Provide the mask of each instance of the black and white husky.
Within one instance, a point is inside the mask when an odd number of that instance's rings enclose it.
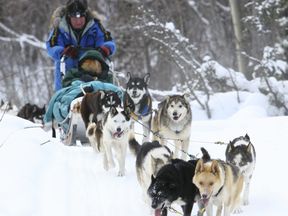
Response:
[[[149,204],[147,193],[148,188],[151,183],[151,175],[156,176],[157,172],[161,169],[160,168],[172,160],[172,153],[168,147],[160,145],[158,141],[154,141],[152,142],[146,142],[137,148],[138,149],[133,152],[137,151],[136,162],[136,172],[138,181],[141,187],[143,192],[144,200]]]
[[[116,92],[112,91],[98,91],[94,92],[89,92],[85,94],[81,102],[81,110],[80,108],[82,118],[84,122],[86,128],[87,128],[89,123],[94,122],[96,123],[102,119],[104,112],[107,112],[112,106],[116,107],[121,106],[121,100]]]
[[[155,211],[155,216],[167,216],[167,211],[172,205],[177,204],[181,205],[183,212],[183,216],[190,216],[193,208],[194,202],[197,201],[199,207],[198,216],[203,216],[203,208],[205,207],[205,203],[200,199],[200,194],[198,189],[192,181],[195,171],[197,162],[199,161],[198,159],[190,160],[187,162],[180,159],[172,159],[171,162],[163,166],[158,172],[156,176],[151,175],[151,183],[147,190],[148,195],[151,200],[151,206]],[[209,153],[203,148],[201,148],[202,154],[202,160],[205,161],[209,159],[210,157]]]
[[[244,184],[245,182],[244,191],[243,204],[248,206],[249,202],[249,188],[251,179],[255,168],[256,160],[256,154],[255,149],[253,145],[250,140],[250,137],[246,134],[245,136],[241,136],[237,138],[236,138],[229,143],[226,149],[226,162],[228,162],[232,164],[237,166],[240,170],[244,177]]]
[[[148,90],[148,86],[150,79],[150,75],[148,72],[143,78],[137,77],[132,77],[130,73],[128,71],[127,75],[128,77],[128,81],[126,86],[126,90],[124,96],[124,107],[129,107],[130,111],[131,109],[131,114],[132,118],[141,121],[143,125],[143,134],[144,134],[142,142],[149,141],[149,137],[151,124],[152,108],[152,100],[150,94]],[[133,131],[134,131],[134,124],[133,122],[131,126]]]
[[[179,158],[178,157],[179,150],[182,150],[182,154],[181,158],[185,160],[186,156],[185,152],[187,152],[189,146],[189,142],[191,130],[192,113],[187,93],[183,95],[175,95],[167,96],[158,106],[158,110],[155,115],[152,121],[152,131],[158,133],[154,134],[153,140],[159,140],[161,144],[167,145],[167,141],[172,142],[174,141],[175,145],[175,150],[174,154],[175,158]]]
[[[124,109],[119,107],[115,108],[116,107],[112,107],[108,112],[104,114],[104,117],[100,128],[98,124],[93,123],[88,125],[87,131],[87,135],[90,140],[94,139],[94,144],[101,143],[101,148],[96,147],[96,150],[103,149],[104,153],[103,161],[104,169],[108,170],[111,168],[115,167],[113,153],[115,153],[116,158],[118,162],[119,168],[118,176],[125,176],[125,164],[127,149],[130,130],[130,126],[131,122],[130,119],[130,115]]]

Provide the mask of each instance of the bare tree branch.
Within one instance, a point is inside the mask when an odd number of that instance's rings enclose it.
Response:
[[[0,36],[0,40],[6,42],[18,42],[23,48],[23,44],[26,43],[35,47],[42,48],[40,49],[45,49],[45,43],[37,39],[35,36],[23,33],[23,34],[16,33],[16,32],[6,26],[2,23],[0,21],[0,28],[4,30],[7,33],[15,37],[6,37]]]

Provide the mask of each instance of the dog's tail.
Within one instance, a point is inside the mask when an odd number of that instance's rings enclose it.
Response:
[[[206,162],[211,160],[211,158],[208,152],[205,148],[201,147],[202,157],[203,161]]]
[[[141,146],[137,141],[134,136],[135,135],[130,134],[129,139],[129,148],[132,153],[133,153],[136,157],[138,153],[141,147]]]

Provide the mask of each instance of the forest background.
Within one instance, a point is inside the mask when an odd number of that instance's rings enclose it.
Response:
[[[90,0],[89,5],[98,12],[106,29],[111,31],[117,45],[116,55],[112,57],[115,69],[119,74],[121,86],[125,84],[125,75],[128,71],[133,74],[142,76],[149,72],[151,76],[150,88],[162,91],[174,88],[181,92],[190,92],[192,100],[196,100],[201,107],[207,111],[207,116],[211,117],[209,106],[209,97],[216,92],[239,91],[252,91],[247,86],[243,86],[243,79],[248,81],[258,80],[258,91],[270,98],[271,104],[279,109],[280,114],[288,115],[288,86],[287,82],[288,76],[287,62],[288,58],[288,2],[284,0],[141,0]],[[58,6],[65,4],[65,0],[0,0],[0,99],[10,101],[19,107],[28,102],[42,105],[48,103],[53,93],[53,61],[49,58],[45,49],[45,42],[48,36],[50,19],[53,12]],[[227,74],[218,74],[216,65],[226,69]],[[157,98],[155,91],[153,97]]]

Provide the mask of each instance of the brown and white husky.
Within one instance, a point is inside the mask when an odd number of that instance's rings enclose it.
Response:
[[[212,160],[204,161],[201,158],[197,163],[195,171],[195,174],[193,178],[193,182],[199,189],[202,201],[206,204],[206,211],[208,216],[213,216],[213,205],[217,206],[217,211],[216,216],[221,216],[222,210],[224,207],[224,216],[230,216],[231,212],[238,211],[242,201],[241,194],[243,187],[244,178],[240,171],[237,167],[233,165],[220,160]]]

